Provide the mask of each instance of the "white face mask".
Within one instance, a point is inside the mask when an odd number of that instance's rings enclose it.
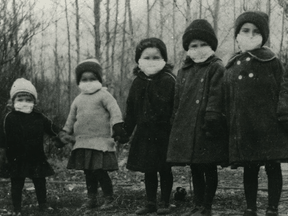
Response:
[[[14,105],[15,110],[18,111],[29,114],[30,113],[32,112],[34,105],[33,101],[32,103],[30,102],[26,102],[22,101],[24,102],[15,102]]]
[[[256,48],[260,48],[262,44],[263,39],[261,34],[256,35],[252,37],[251,37],[244,35],[238,34],[236,38],[236,40],[238,44],[241,51],[244,52],[256,49]]]
[[[214,52],[211,48],[210,46],[205,46],[201,47],[195,48],[190,48],[187,52],[187,54],[195,63],[204,62],[211,56],[215,53]]]
[[[164,67],[166,64],[166,63],[163,59],[157,60],[151,60],[143,59],[139,59],[138,67],[148,76],[154,75],[161,71]]]
[[[102,88],[102,84],[97,80],[96,81],[80,82],[79,87],[82,93],[89,94],[93,93]]]

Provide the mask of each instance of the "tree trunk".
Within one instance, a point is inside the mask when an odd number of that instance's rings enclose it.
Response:
[[[17,9],[16,0],[13,0],[12,4],[13,6],[13,35],[12,39],[13,41],[12,43],[14,47],[14,52],[15,58],[18,54],[18,18]]]
[[[176,42],[176,20],[175,16],[176,12],[176,0],[172,0],[173,2],[172,20],[173,32],[173,45],[174,43],[173,50],[174,64],[176,64],[176,44],[175,46]]]
[[[131,7],[130,0],[127,0],[127,4],[128,12],[129,22],[130,36],[130,40],[132,49],[136,48],[135,47],[134,36],[133,25],[132,16],[132,12]]]
[[[191,1],[193,0],[186,0],[186,7],[187,5],[186,12],[186,28],[191,22]]]
[[[150,32],[150,7],[149,0],[147,0],[147,24],[146,37],[149,38]]]
[[[109,67],[110,67],[110,51],[109,53],[110,45],[110,32],[109,28],[110,20],[110,7],[109,9],[110,4],[110,0],[107,0],[106,5],[106,21],[105,25],[106,33],[106,83],[108,87],[110,87],[111,81],[111,75]]]
[[[202,17],[202,0],[199,0],[199,5],[200,3],[199,9],[200,7],[199,12],[199,19],[203,18]]]
[[[283,42],[285,31],[285,13],[286,5],[284,2],[283,7],[282,22],[281,38],[280,41],[280,50],[279,52],[281,57],[283,46]]]
[[[95,42],[95,55],[97,59],[101,62],[101,58],[100,49],[101,45],[100,34],[100,6],[101,0],[94,0],[94,24]]]
[[[54,53],[54,63],[55,81],[55,92],[56,98],[55,103],[56,111],[56,115],[59,115],[60,111],[60,76],[59,72],[60,72],[59,68],[58,53],[58,26],[57,9],[57,3],[55,3],[56,5],[56,10],[55,8],[56,13],[55,14],[55,36]]]
[[[218,35],[218,22],[219,16],[220,4],[220,0],[215,0],[214,3],[214,20],[213,18],[214,30],[217,37]]]
[[[65,0],[65,12],[66,18],[67,32],[68,48],[68,103],[70,106],[71,102],[71,47],[70,32],[69,21],[68,17],[67,0]]]
[[[119,6],[119,0],[116,0],[116,6],[115,21],[113,36],[112,49],[111,61],[112,63],[112,72],[114,75],[115,61],[115,50],[117,35],[118,22]]]
[[[164,7],[164,0],[160,0],[160,31],[159,38],[162,39],[163,39],[163,29],[165,22],[163,13]]]
[[[271,0],[267,0],[266,7],[266,11],[269,18],[271,14]],[[268,37],[268,39],[266,43],[266,44],[269,48],[271,43],[270,41],[270,37]],[[270,18],[268,21],[268,27],[270,23]]]
[[[76,59],[77,65],[80,61],[80,38],[79,23],[80,18],[79,11],[79,7],[78,0],[75,0],[76,16],[76,55],[77,55]]]

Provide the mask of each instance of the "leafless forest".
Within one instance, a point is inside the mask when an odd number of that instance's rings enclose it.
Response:
[[[95,57],[99,59],[104,69],[104,84],[117,100],[123,112],[127,95],[133,77],[132,70],[135,66],[134,55],[136,45],[142,39],[148,37],[159,37],[166,43],[168,50],[169,62],[173,64],[175,74],[180,67],[185,56],[182,46],[182,36],[186,26],[195,19],[200,18],[206,19],[212,24],[218,37],[219,43],[217,54],[226,62],[229,57],[237,48],[233,39],[233,24],[238,15],[247,10],[261,10],[270,15],[270,37],[267,45],[271,47],[279,56],[287,68],[288,60],[288,0],[93,0],[1,0],[0,9],[0,90],[1,94],[0,109],[3,110],[9,98],[9,92],[12,82],[18,77],[25,77],[35,84],[39,94],[39,108],[48,115],[58,124],[63,124],[67,116],[71,102],[78,93],[77,87],[74,80],[74,69],[78,62],[89,57]]]

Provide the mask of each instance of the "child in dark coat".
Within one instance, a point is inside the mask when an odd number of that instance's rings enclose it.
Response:
[[[227,143],[224,128],[225,123],[223,113],[223,108],[221,88],[223,78],[223,74],[225,69],[221,60],[213,53],[217,48],[218,42],[217,38],[211,25],[205,19],[199,19],[193,21],[187,28],[182,38],[184,51],[187,51],[187,57],[182,67],[179,71],[177,75],[173,116],[173,122],[168,149],[167,161],[176,165],[183,165],[190,164],[192,175],[194,194],[194,206],[191,211],[184,215],[211,215],[212,202],[217,188],[218,181],[217,164],[225,163],[228,159],[228,154]]]
[[[171,72],[172,68],[167,62],[167,54],[166,45],[159,38],[148,38],[143,40],[137,45],[136,50],[135,60],[138,65],[134,69],[135,78],[130,89],[127,101],[126,118],[125,116],[124,123],[128,136],[131,136],[135,128],[135,132],[131,142],[131,146],[128,158],[127,168],[134,171],[139,171],[145,173],[145,184],[147,199],[147,205],[135,212],[140,215],[157,211],[157,214],[167,214],[171,211],[169,201],[173,183],[173,177],[170,166],[166,161],[166,156],[169,137],[171,127],[170,120],[172,114],[174,93],[175,77]],[[161,200],[158,211],[156,205],[156,199],[158,183],[157,172],[160,174]]]
[[[82,207],[94,208],[98,205],[97,200],[98,186],[99,182],[105,198],[104,204],[99,209],[106,210],[113,207],[113,187],[111,179],[107,171],[113,171],[118,170],[118,162],[115,152],[116,150],[113,138],[118,139],[124,136],[125,132],[123,126],[122,114],[116,100],[102,85],[102,68],[97,59],[88,59],[79,63],[75,69],[76,77],[76,82],[81,92],[75,99],[72,104],[70,110],[66,123],[63,129],[67,134],[61,136],[61,140],[65,143],[70,142],[74,140],[74,144],[72,152],[67,165],[68,169],[84,170],[88,195],[88,200]],[[111,133],[111,128],[113,131],[113,136]]]
[[[280,162],[288,159],[288,111],[287,107],[288,99],[288,74],[284,70],[280,61],[272,51],[268,48],[263,46],[266,42],[269,36],[269,28],[268,15],[262,12],[254,12],[250,11],[242,14],[238,17],[235,23],[235,37],[240,49],[229,61],[224,75],[226,110],[229,128],[229,159],[231,164],[244,166],[244,187],[247,206],[244,216],[253,216],[257,215],[257,205],[256,205],[258,185],[258,174],[260,166],[265,165],[266,172],[268,177],[268,204],[266,216],[274,216],[278,215],[278,206],[281,194],[282,186],[282,176]]]
[[[13,84],[10,93],[10,98],[12,101],[12,111],[7,113],[1,125],[0,134],[0,148],[2,153],[5,149],[9,168],[8,173],[11,179],[11,194],[14,210],[13,215],[21,216],[21,211],[22,189],[23,189],[26,177],[31,178],[34,184],[40,211],[53,210],[46,205],[46,182],[45,177],[53,175],[54,171],[47,161],[44,151],[43,144],[43,139],[44,133],[55,137],[61,130],[55,125],[45,116],[34,108],[37,98],[37,93],[35,88],[30,81],[23,78],[19,78]]]

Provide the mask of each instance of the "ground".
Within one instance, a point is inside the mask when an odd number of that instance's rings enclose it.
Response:
[[[67,159],[60,160],[55,158],[49,160],[56,173],[53,177],[47,178],[48,198],[48,203],[53,209],[52,215],[67,216],[77,216],[82,215],[93,216],[94,215],[113,216],[130,216],[134,215],[135,210],[143,205],[145,201],[145,192],[143,180],[143,174],[128,171],[125,167],[125,161],[126,155],[125,151],[119,159],[119,171],[110,173],[113,182],[115,194],[115,207],[109,211],[101,211],[96,208],[92,210],[86,210],[81,207],[87,196],[87,192],[85,186],[84,175],[82,171],[66,170]],[[244,196],[242,180],[243,178],[243,168],[236,169],[224,168],[219,167],[219,184],[213,206],[213,215],[243,215],[243,212],[246,207]],[[188,211],[192,207],[193,189],[189,181],[191,180],[189,167],[173,167],[174,180],[173,193],[175,192],[175,188],[179,186],[184,187],[188,193],[184,202],[175,201],[172,193],[171,198],[172,216],[178,216]],[[39,212],[37,206],[35,191],[33,185],[29,179],[27,179],[23,193],[23,215],[35,216],[39,215],[44,216],[52,214]],[[0,179],[0,216],[11,215],[12,208],[10,194],[10,184],[9,179]],[[265,210],[267,203],[267,180],[265,170],[261,168],[259,175],[258,210],[258,215],[265,215]],[[288,189],[286,186],[288,182],[287,174],[283,173],[284,186],[279,207],[280,216],[288,215]],[[101,195],[101,191],[99,188],[99,205],[104,201]],[[149,214],[152,216],[157,214]]]

